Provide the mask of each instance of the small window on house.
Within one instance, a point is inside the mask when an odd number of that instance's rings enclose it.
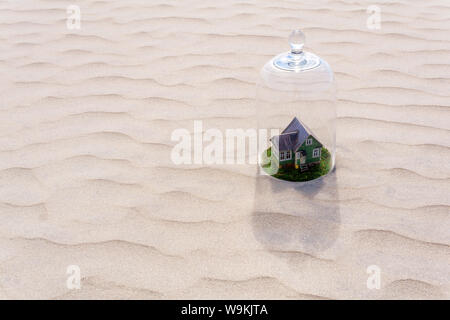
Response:
[[[286,160],[290,160],[291,158],[291,151],[286,151]]]
[[[313,150],[313,158],[316,158],[320,156],[320,148],[317,148]]]
[[[286,152],[282,151],[280,153],[280,160],[284,160],[285,158],[285,153]]]
[[[309,146],[307,145],[312,145],[312,138],[308,138],[306,141],[306,145]]]

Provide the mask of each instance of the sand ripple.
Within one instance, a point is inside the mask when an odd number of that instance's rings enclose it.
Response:
[[[46,298],[63,299],[104,298],[244,298],[329,299],[352,298],[450,298],[450,93],[450,40],[448,33],[450,2],[442,0],[381,2],[382,30],[367,30],[366,1],[215,1],[81,1],[82,29],[70,31],[66,27],[66,2],[39,0],[35,1],[0,1],[1,83],[0,118],[0,298]],[[334,69],[339,89],[337,170],[323,185],[301,189],[280,188],[272,199],[258,199],[258,190],[269,186],[255,183],[254,166],[175,166],[170,162],[171,132],[178,127],[192,130],[193,120],[203,119],[205,126],[222,129],[248,126],[254,119],[254,87],[259,69],[269,57],[286,49],[286,34],[300,25],[308,35],[307,45],[327,60]],[[82,290],[69,291],[66,287],[66,266],[74,264],[81,266]],[[381,290],[368,290],[366,268],[375,264],[381,268]]]

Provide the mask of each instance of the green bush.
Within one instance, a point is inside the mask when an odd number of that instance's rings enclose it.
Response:
[[[321,159],[320,163],[310,167],[307,171],[300,172],[300,169],[292,168],[280,168],[277,173],[273,174],[270,172],[271,167],[270,162],[262,167],[265,172],[270,175],[274,177],[282,180],[298,182],[302,182],[312,180],[317,178],[328,173],[330,169],[331,165],[331,156],[328,150],[323,147],[322,150]],[[270,158],[271,148],[266,150],[267,157]]]

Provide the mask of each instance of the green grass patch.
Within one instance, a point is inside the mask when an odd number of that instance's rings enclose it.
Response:
[[[320,163],[315,165],[311,167],[307,171],[301,172],[300,169],[292,168],[275,168],[271,163],[271,148],[267,149],[263,154],[261,166],[264,171],[268,174],[278,179],[289,181],[299,182],[303,182],[313,180],[328,173],[331,167],[331,156],[329,152],[326,148],[322,147],[321,158]]]

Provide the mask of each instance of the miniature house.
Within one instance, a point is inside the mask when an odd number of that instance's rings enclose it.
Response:
[[[281,134],[271,138],[272,145],[271,152],[271,157],[272,163],[280,168],[287,168],[291,167],[305,171],[311,166],[320,163],[322,149],[322,145],[309,129],[295,117],[290,124],[283,130]]]

